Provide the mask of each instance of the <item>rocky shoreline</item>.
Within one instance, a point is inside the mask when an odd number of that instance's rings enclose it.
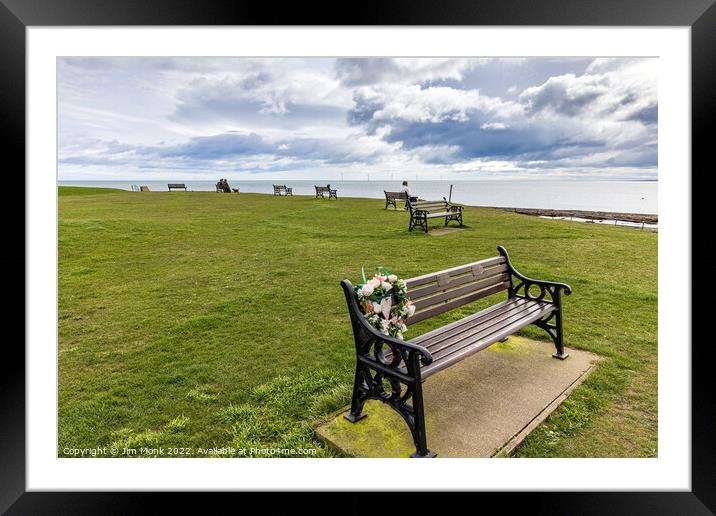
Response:
[[[523,208],[493,207],[493,208],[527,215],[551,217],[568,218],[595,220],[610,220],[628,222],[639,224],[658,224],[658,216],[659,215],[594,211],[571,210],[535,209]]]

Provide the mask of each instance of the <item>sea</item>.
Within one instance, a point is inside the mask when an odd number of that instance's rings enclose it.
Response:
[[[575,180],[462,180],[458,181],[418,180],[409,182],[411,194],[430,200],[445,198],[454,202],[472,206],[597,211],[643,214],[657,214],[658,181],[587,181]],[[384,191],[399,191],[402,184],[398,181],[365,181],[271,180],[229,180],[230,186],[246,193],[273,193],[272,184],[285,184],[293,189],[294,195],[315,195],[314,185],[325,185],[330,182],[331,188],[337,188],[339,197],[384,198]],[[82,181],[57,181],[62,186],[104,187],[131,190],[133,185],[147,185],[151,191],[167,191],[167,183],[184,183],[190,191],[215,191],[215,181],[197,180],[177,180],[145,181],[140,180]]]

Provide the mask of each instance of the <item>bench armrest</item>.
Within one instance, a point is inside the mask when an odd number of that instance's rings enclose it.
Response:
[[[406,350],[411,350],[419,355],[420,357],[421,364],[425,366],[430,364],[433,360],[432,356],[428,349],[417,344],[395,338],[381,333],[371,326],[367,324],[366,325],[370,330],[374,338],[398,349],[402,348]]]
[[[572,291],[571,287],[566,283],[535,279],[525,276],[515,269],[511,262],[508,254],[505,248],[501,245],[497,247],[499,254],[505,257],[507,266],[511,274],[512,274],[521,280],[525,285],[526,289],[528,289],[530,285],[536,285],[543,288],[553,288],[557,294],[560,291],[564,291],[565,295],[571,295]],[[556,302],[551,291],[550,292],[554,301]]]

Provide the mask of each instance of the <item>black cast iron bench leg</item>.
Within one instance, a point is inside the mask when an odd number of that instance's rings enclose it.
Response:
[[[416,452],[410,455],[411,458],[434,458],[438,453],[430,451],[427,447],[427,439],[425,427],[425,421],[422,390],[422,386],[420,382],[415,382],[412,399],[413,403],[413,425],[408,424],[411,430],[416,448]]]
[[[374,399],[384,402],[399,413],[406,423],[411,433],[416,450],[410,457],[415,458],[434,458],[438,453],[429,450],[427,446],[427,437],[425,427],[425,420],[422,389],[422,385],[420,379],[407,383],[403,383],[411,393],[412,407],[406,403],[404,397],[401,397],[402,401],[396,401],[395,398],[383,392],[375,392],[383,377],[379,374],[375,375],[379,382],[372,379],[368,367],[358,364],[356,370],[350,412],[342,417],[352,423],[356,423],[368,416],[363,411],[365,403],[368,399]]]

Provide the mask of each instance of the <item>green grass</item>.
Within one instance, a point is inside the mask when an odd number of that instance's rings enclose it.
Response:
[[[343,278],[358,280],[361,267],[387,266],[405,278],[496,255],[496,245],[505,244],[515,264],[527,275],[570,282],[575,293],[565,299],[566,346],[588,350],[606,357],[592,376],[516,450],[517,456],[649,457],[657,454],[657,234],[632,229],[537,218],[488,209],[465,208],[466,230],[438,237],[408,232],[405,212],[383,209],[383,200],[345,199],[334,201],[249,194],[221,195],[211,192],[140,193],[63,187],[59,188],[59,456],[65,448],[104,446],[190,447],[195,456],[199,447],[282,447],[315,448],[319,456],[333,455],[313,435],[312,424],[349,401],[354,359],[351,330],[339,281]],[[475,305],[411,326],[406,339],[472,312]],[[524,334],[544,340],[542,330],[529,328]]]
[[[121,189],[105,188],[83,187],[74,187],[65,186],[61,187],[58,187],[58,196],[67,196],[90,195],[92,196],[102,194],[107,194],[126,193],[126,191]]]

